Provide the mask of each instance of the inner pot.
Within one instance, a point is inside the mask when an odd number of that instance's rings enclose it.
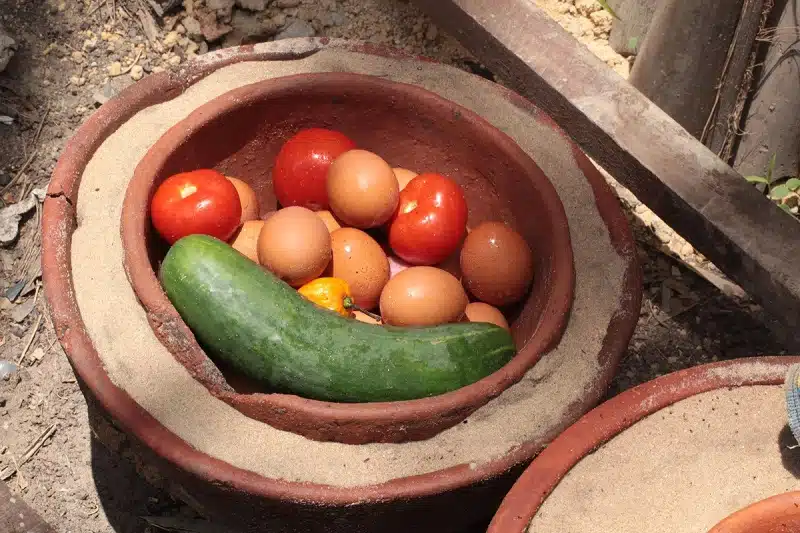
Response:
[[[421,88],[368,75],[328,72],[281,77],[249,85],[227,92],[201,106],[169,130],[153,145],[138,165],[126,193],[122,215],[122,234],[126,272],[157,337],[184,367],[214,395],[251,418],[315,439],[357,444],[373,442],[398,442],[426,439],[458,423],[521,378],[559,340],[568,317],[574,289],[574,266],[566,215],[554,187],[537,165],[512,139],[469,110]],[[298,130],[311,127],[324,127],[344,132],[361,148],[375,152],[395,167],[442,173],[456,180],[463,188],[469,208],[468,226],[473,227],[484,221],[501,220],[520,232],[534,251],[535,271],[533,286],[524,301],[507,311],[518,353],[506,366],[476,383],[445,394],[417,400],[350,404],[316,401],[289,394],[260,392],[214,362],[206,355],[163,292],[155,274],[167,248],[150,224],[149,203],[158,185],[172,174],[207,167],[246,181],[257,193],[262,217],[278,207],[271,187],[272,164],[282,144]]]

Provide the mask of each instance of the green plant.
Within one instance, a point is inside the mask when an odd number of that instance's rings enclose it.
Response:
[[[611,16],[617,19],[621,19],[620,18],[610,6],[607,1],[608,0],[597,0],[598,2],[604,10],[608,12]]]
[[[765,176],[746,176],[745,179],[749,182],[755,184],[764,184],[767,197],[774,202],[785,211],[796,216],[800,210],[800,179],[796,177],[775,180],[773,175],[776,162],[776,158],[777,154],[773,154],[768,165]]]

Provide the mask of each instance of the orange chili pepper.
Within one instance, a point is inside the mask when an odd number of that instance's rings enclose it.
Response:
[[[349,285],[345,280],[339,278],[329,277],[315,279],[299,288],[298,291],[301,295],[321,307],[335,312],[346,317],[353,317],[354,303]]]

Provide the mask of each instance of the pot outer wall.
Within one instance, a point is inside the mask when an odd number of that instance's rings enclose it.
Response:
[[[58,337],[69,357],[90,409],[90,422],[100,441],[134,462],[142,476],[164,487],[203,514],[227,526],[230,533],[267,531],[320,533],[353,532],[407,532],[466,533],[486,522],[529,459],[541,450],[543,444],[528,443],[492,463],[466,475],[461,467],[407,479],[418,487],[401,497],[389,497],[383,486],[366,487],[368,496],[348,501],[300,499],[291,488],[265,491],[263,478],[196,451],[165,428],[109,380],[84,328],[71,288],[69,237],[74,231],[78,188],[83,168],[77,161],[86,160],[103,139],[143,108],[170,100],[215,70],[236,62],[297,59],[325,48],[406,59],[408,54],[363,44],[310,39],[299,49],[276,43],[267,48],[242,47],[209,54],[178,76],[166,73],[155,75],[125,92],[126,105],[83,127],[82,135],[71,140],[56,171],[58,179],[48,192],[43,223],[48,248],[43,255],[46,294]],[[577,162],[593,189],[599,212],[607,226],[614,247],[627,264],[623,288],[628,300],[612,319],[600,355],[596,390],[589,391],[582,402],[570,406],[568,417],[574,419],[599,400],[610,381],[636,325],[641,294],[641,276],[629,227],[610,188],[585,156],[574,147]],[[510,99],[521,107],[536,113],[531,103],[497,85],[496,97]],[[537,119],[549,121],[547,117],[538,114]]]
[[[127,432],[120,423],[111,417],[82,379],[77,380],[87,402],[90,426],[94,435],[103,446],[132,464],[140,476],[152,485],[165,491],[200,514],[225,527],[229,533],[261,533],[278,531],[285,533],[406,533],[410,531],[437,533],[483,533],[492,514],[526,465],[517,465],[500,476],[428,498],[366,502],[362,505],[344,506],[322,506],[313,502],[290,502],[266,499],[258,495],[239,490],[227,484],[215,482],[181,469]]]
[[[714,390],[761,385],[781,385],[791,365],[800,363],[800,356],[775,356],[740,359],[702,365],[665,375],[628,390],[593,409],[562,433],[535,459],[519,478],[506,496],[491,523],[487,533],[527,533],[533,519],[546,500],[574,466],[620,434],[648,416],[682,400]],[[797,524],[796,528],[782,529],[781,520],[774,515],[775,510],[788,508],[783,498],[771,503],[768,499],[759,506],[755,505],[733,514],[708,533],[795,533],[800,531],[800,507],[796,508],[789,524]],[[749,378],[743,378],[735,372],[737,368],[749,369],[761,364],[765,369]],[[796,495],[792,505],[800,505]]]

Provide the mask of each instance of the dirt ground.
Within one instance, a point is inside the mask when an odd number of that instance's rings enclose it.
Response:
[[[139,0],[0,0],[0,65],[3,29],[16,41],[16,53],[0,79],[0,207],[20,205],[45,186],[66,140],[91,113],[121,90],[150,73],[177,67],[208,48],[305,35],[323,35],[367,40],[403,48],[492,78],[492,74],[404,0],[185,0],[161,20],[138,13]],[[139,533],[160,531],[196,518],[189,509],[141,481],[128,465],[104,449],[90,435],[85,402],[46,314],[40,286],[40,202],[30,199],[20,224],[20,236],[0,249],[0,477],[61,533]],[[629,193],[615,184],[638,239],[645,279],[640,323],[608,396],[667,372],[707,362],[753,355],[786,353],[763,323],[762,311]],[[561,24],[624,77],[630,64],[607,46],[611,19],[593,0],[537,0]]]

